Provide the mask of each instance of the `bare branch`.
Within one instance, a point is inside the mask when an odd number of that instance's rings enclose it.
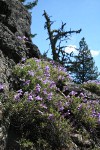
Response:
[[[51,48],[53,57],[53,60],[60,62],[59,58],[61,57],[60,54],[64,55],[63,57],[65,56],[64,53],[63,51],[62,53],[62,48],[63,50],[65,46],[61,46],[61,44],[63,41],[67,41],[69,36],[74,33],[76,33],[76,34],[81,32],[81,28],[80,30],[76,30],[64,31],[64,28],[66,25],[67,24],[62,22],[61,27],[59,29],[53,30],[52,31],[51,27],[54,22],[50,20],[50,18],[44,9],[43,17],[44,16],[46,20],[44,28],[47,29],[49,37],[48,38],[50,41]],[[58,45],[57,47],[57,43],[59,43]]]

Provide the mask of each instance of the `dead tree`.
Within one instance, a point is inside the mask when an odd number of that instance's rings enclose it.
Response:
[[[63,21],[60,28],[56,30],[52,30],[51,27],[54,22],[50,20],[50,18],[44,9],[43,17],[44,16],[46,20],[44,28],[47,29],[48,33],[49,38],[48,36],[48,38],[50,41],[51,48],[53,57],[53,60],[57,61],[63,64],[64,63],[66,62],[66,54],[68,57],[68,53],[64,53],[66,52],[64,50],[66,46],[62,46],[62,42],[65,41],[66,43],[69,37],[72,33],[79,33],[81,32],[81,28],[80,30],[75,30],[65,31],[64,27],[66,26],[66,23],[63,23]]]

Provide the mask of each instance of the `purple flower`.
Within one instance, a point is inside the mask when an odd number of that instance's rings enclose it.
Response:
[[[45,69],[45,74],[44,75],[48,77],[50,77],[50,70],[49,66],[46,66]]]
[[[32,71],[28,71],[28,74],[33,77],[34,76],[34,72]]]
[[[69,95],[74,96],[78,93],[74,91],[71,91],[69,94]]]
[[[65,97],[68,99],[71,97],[69,95]]]
[[[21,89],[16,92],[18,93],[14,95],[15,100],[19,100],[23,93],[22,89]]]
[[[52,59],[50,62],[54,67],[55,63]]]
[[[34,100],[42,101],[42,98],[40,96],[38,96],[34,98],[36,99]]]
[[[70,103],[69,102],[65,102],[65,107],[70,105]]]
[[[21,89],[16,92],[22,94],[23,93],[22,89]]]
[[[49,66],[46,66],[45,69],[48,73],[50,70]]]
[[[80,95],[80,97],[84,97],[84,93],[81,92]]]
[[[19,93],[18,93],[14,95],[14,99],[16,100],[20,100],[20,98],[21,94]]]
[[[100,114],[96,112],[94,108],[92,111],[92,117],[98,117],[99,115]]]
[[[64,80],[66,78],[63,76],[59,75],[58,78],[58,80]]]
[[[32,101],[33,100],[33,96],[31,95],[29,95],[28,98],[29,101]]]
[[[100,112],[97,114],[98,118],[98,123],[100,123]]]
[[[45,88],[43,91],[43,94],[47,95],[47,92]]]
[[[27,59],[23,57],[21,60],[21,61],[23,64],[26,60]]]
[[[28,38],[26,38],[26,36],[21,37],[25,40],[28,40]]]
[[[23,93],[22,89],[21,89],[16,92],[18,93],[14,95],[14,99],[17,100],[19,100]]]
[[[72,81],[73,79],[68,73],[67,78]]]
[[[60,74],[58,77],[58,80],[61,80],[62,78],[62,76]]]
[[[49,83],[49,80],[47,79],[42,82],[45,84]]]
[[[4,89],[4,87],[1,83],[0,85],[0,91],[1,93]]]
[[[50,84],[50,86],[49,86],[51,89],[56,87],[56,85],[54,81],[53,80]]]
[[[22,37],[21,36],[17,36],[18,39],[21,40],[22,40]]]
[[[52,91],[50,94],[49,92],[47,99],[50,100],[52,99],[52,94],[53,96]]]
[[[78,108],[76,109],[81,110],[82,106],[82,104],[79,104]]]
[[[60,101],[58,101],[57,106],[60,108],[62,106],[62,102]]]
[[[83,102],[86,103],[87,103],[87,99],[83,99]]]
[[[40,92],[41,88],[41,87],[38,83],[35,88],[36,93]]]
[[[53,114],[49,114],[48,117],[49,121],[50,120],[54,119],[54,115]]]
[[[34,58],[35,62],[40,62],[42,60],[35,58],[35,60]]]
[[[28,40],[28,38],[24,37],[26,36],[20,37],[22,36],[18,36],[16,37],[20,40]]]
[[[59,110],[62,111],[64,110],[64,107],[62,105]]]
[[[26,80],[24,83],[24,85],[29,85],[30,84],[30,80]]]

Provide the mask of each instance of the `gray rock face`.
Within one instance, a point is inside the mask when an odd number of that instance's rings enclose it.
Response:
[[[35,57],[39,58],[40,57],[40,53],[38,47],[32,43],[30,36],[31,14],[30,16],[30,14],[21,3],[17,0],[0,0],[0,83],[8,83],[8,79],[11,73],[11,70],[13,66],[17,63],[24,57],[26,58]]]
[[[12,67],[17,63],[23,58],[37,57],[38,58],[40,57],[40,53],[38,47],[32,43],[30,36],[31,14],[30,16],[30,14],[22,4],[17,0],[0,0],[0,83],[7,84],[8,84],[8,80],[11,73]],[[8,88],[9,90],[9,87]]]
[[[9,58],[14,60],[15,62],[19,62],[19,60],[23,57],[39,57],[40,55],[40,53],[38,49],[34,44],[33,46],[30,36],[30,32],[31,16],[21,3],[17,0],[0,0],[0,48],[2,51],[4,55],[5,55]]]
[[[4,102],[7,97],[7,94],[9,90],[9,77],[11,76],[12,68],[16,63],[17,63],[23,58],[37,57],[38,58],[40,57],[40,53],[38,48],[34,43],[33,45],[30,36],[30,35],[31,15],[29,13],[24,7],[18,0],[0,0],[0,86],[4,85],[3,86],[4,90],[0,89],[0,150],[4,150],[6,145],[6,133],[5,123],[3,117],[3,107],[2,103]]]

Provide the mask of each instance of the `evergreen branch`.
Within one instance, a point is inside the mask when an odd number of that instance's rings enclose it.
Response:
[[[27,9],[31,9],[37,5],[38,1],[38,0],[33,1],[35,2],[30,2],[25,5],[25,6]]]

